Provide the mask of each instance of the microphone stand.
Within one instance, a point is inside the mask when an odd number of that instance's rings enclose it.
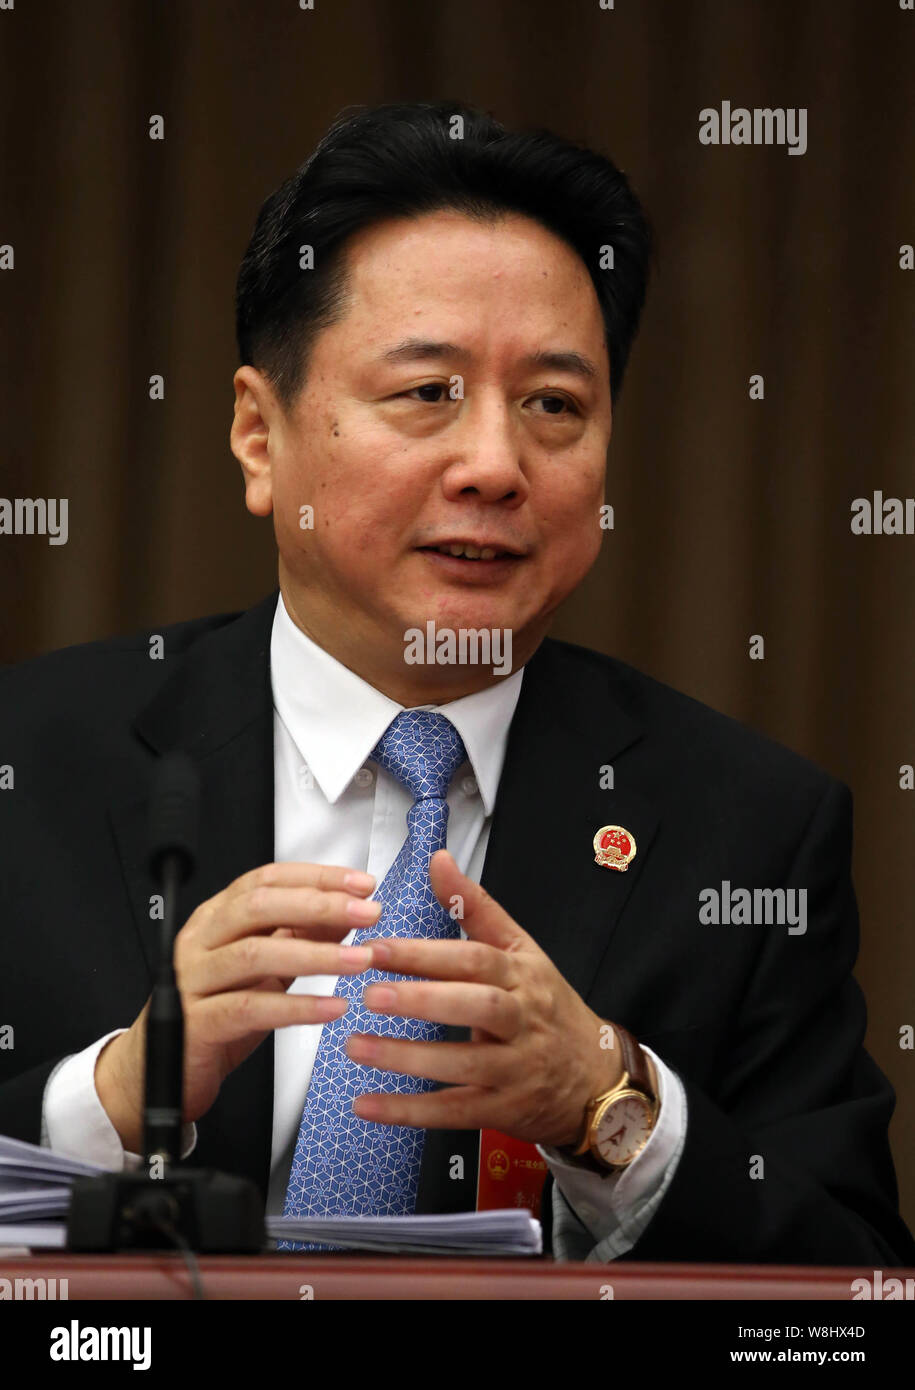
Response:
[[[178,890],[193,869],[199,779],[195,768],[185,756],[171,753],[160,761],[152,801],[151,869],[162,890],[163,906],[155,979],[148,1012],[145,1056],[144,1169],[74,1179],[67,1228],[67,1250],[82,1252],[178,1249],[207,1253],[260,1253],[266,1245],[262,1198],[256,1186],[247,1179],[217,1171],[181,1165],[184,1016],[173,963]]]

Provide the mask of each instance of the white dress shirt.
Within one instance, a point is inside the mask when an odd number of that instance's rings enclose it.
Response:
[[[275,860],[324,863],[365,870],[381,882],[403,844],[412,795],[369,756],[401,707],[329,655],[293,623],[280,597],[271,634],[271,674],[274,708]],[[624,1171],[604,1178],[568,1162],[554,1149],[537,1146],[554,1176],[554,1251],[558,1257],[606,1261],[629,1251],[647,1225],[668,1187],[681,1154],[686,1130],[686,1098],[680,1079],[647,1047],[658,1072],[660,1108],[657,1123],[644,1149]],[[480,692],[434,708],[449,719],[461,735],[468,755],[449,787],[447,847],[463,873],[480,881],[509,729],[524,678],[523,669]],[[140,1157],[126,1153],[95,1092],[94,1073],[97,1055],[116,1030],[58,1064],[46,1084],[43,1106],[42,1144],[114,1170],[139,1165]],[[297,1135],[323,1024],[281,1027],[274,1032],[274,1111],[267,1215],[281,1214]],[[337,976],[296,978],[288,992],[332,996]],[[185,1126],[185,1157],[196,1143],[195,1126]]]

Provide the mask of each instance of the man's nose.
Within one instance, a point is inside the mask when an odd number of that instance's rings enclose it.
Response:
[[[443,487],[450,500],[470,491],[486,501],[509,501],[519,505],[528,496],[529,484],[524,467],[522,434],[509,408],[502,400],[476,398],[464,411],[452,441],[454,454],[443,476]]]

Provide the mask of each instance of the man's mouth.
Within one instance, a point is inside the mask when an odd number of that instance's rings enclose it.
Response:
[[[472,561],[489,561],[521,558],[520,553],[497,545],[480,545],[469,542],[455,541],[434,545],[417,547],[422,550]]]

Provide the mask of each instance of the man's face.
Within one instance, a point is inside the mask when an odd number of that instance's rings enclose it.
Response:
[[[284,596],[300,625],[347,664],[359,668],[351,653],[363,649],[369,667],[403,659],[406,630],[433,620],[437,628],[511,629],[516,669],[537,647],[558,604],[577,586],[596,558],[600,543],[599,517],[611,423],[609,368],[598,302],[585,266],[563,241],[527,218],[511,216],[491,225],[479,224],[451,210],[385,222],[355,235],[348,247],[349,302],[343,318],[316,338],[303,388],[286,416],[253,368],[239,369],[233,447],[246,468],[248,508],[261,515],[273,510]],[[252,463],[250,437],[242,443],[247,382],[268,429],[246,433],[262,443],[263,458]],[[440,549],[464,542],[493,558],[455,558]],[[301,529],[302,507],[313,507],[314,529]]]

